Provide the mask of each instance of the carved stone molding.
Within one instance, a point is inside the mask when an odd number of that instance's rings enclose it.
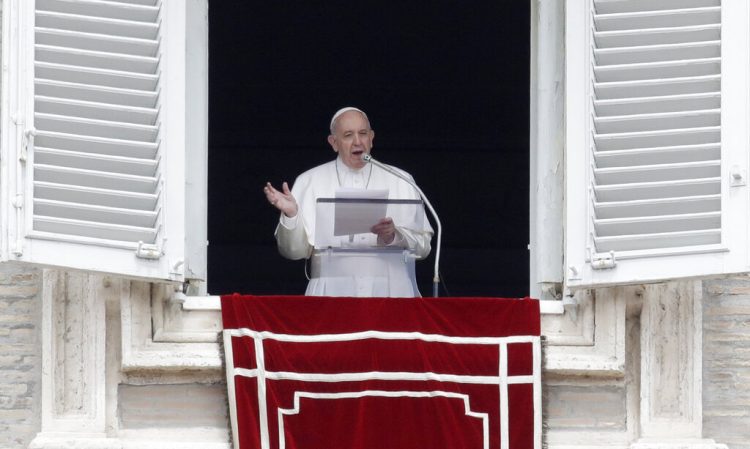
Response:
[[[644,287],[643,304],[641,316],[641,428],[643,437],[665,437],[700,438],[702,426],[701,397],[701,357],[702,353],[701,298],[699,283],[687,282],[649,285]]]
[[[153,286],[148,283],[76,272],[45,270],[43,274],[42,311],[42,429],[28,447],[35,449],[230,449],[228,429],[223,427],[174,428],[157,426],[149,430],[122,430],[118,424],[118,386],[127,367],[133,371],[126,376],[156,382],[163,381],[202,382],[212,372],[221,368],[218,342],[157,342],[153,337],[157,329],[172,329],[161,334],[167,336],[181,325],[196,327],[199,338],[186,330],[182,340],[199,340],[212,332],[205,320],[189,316],[184,320],[164,317],[168,314],[189,314],[169,305],[165,286]],[[107,327],[107,307],[108,303],[113,318],[123,326]],[[153,326],[152,304],[165,311]],[[123,361],[121,366],[118,354],[106,345],[121,345]]]
[[[672,441],[656,440],[642,439],[630,446],[631,449],[728,449],[727,445],[718,443],[711,439],[673,439]]]
[[[170,301],[168,286],[154,285],[144,282],[121,280],[119,284],[122,332],[122,371],[152,370],[165,371],[192,370],[210,370],[219,371],[223,368],[218,336],[221,325],[220,313],[215,311],[183,311],[179,305]]]
[[[123,445],[121,441],[117,439],[99,438],[75,438],[58,435],[40,435],[32,441],[28,449],[123,449]]]
[[[542,331],[548,344],[554,346],[591,346],[595,344],[594,338],[595,316],[595,305],[593,295],[590,291],[578,291],[571,302],[563,305],[563,314],[547,315],[543,313],[541,317]]]
[[[644,286],[641,317],[640,404],[640,439],[631,445],[631,449],[726,449],[726,445],[717,443],[713,440],[702,438],[703,419],[702,413],[702,290],[700,281],[688,281],[656,284]]]
[[[219,342],[222,329],[220,308],[213,309],[205,308],[187,310],[182,303],[172,300],[170,286],[154,284],[152,288],[152,299],[151,306],[153,326],[153,342],[181,343],[215,343]]]
[[[76,438],[54,437],[39,437],[34,440],[29,447],[29,449],[231,449],[232,447],[229,443],[225,443],[201,441],[175,441],[165,440],[165,432],[162,432],[151,440],[147,440],[143,438],[124,439],[118,438],[107,438],[96,439]]]
[[[595,295],[589,291],[580,291],[575,294],[574,304],[565,306],[565,313],[561,315],[542,315],[542,333],[547,341],[544,370],[557,374],[612,376],[618,377],[623,376],[625,371],[625,331],[626,305],[629,299],[637,296],[637,289],[633,287],[618,287],[597,290]]]
[[[30,448],[94,447],[99,448],[113,448],[120,447],[105,437],[105,306],[106,296],[112,294],[109,284],[103,281],[102,277],[81,273],[43,270],[42,363],[42,431],[31,443]]]

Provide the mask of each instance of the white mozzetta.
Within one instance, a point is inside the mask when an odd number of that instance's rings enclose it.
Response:
[[[747,271],[747,205],[748,91],[748,3],[743,1],[693,0],[679,3],[672,0],[637,1],[595,0],[568,1],[566,13],[566,153],[566,280],[569,287],[618,284],[712,275]]]

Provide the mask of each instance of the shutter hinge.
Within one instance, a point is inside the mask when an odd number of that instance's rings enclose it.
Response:
[[[139,241],[138,246],[136,250],[136,257],[144,259],[148,259],[153,260],[160,259],[164,253],[161,247],[155,244],[145,244],[141,241]]]
[[[24,205],[24,198],[23,194],[16,194],[13,200],[12,201],[12,205],[17,209],[23,209]]]
[[[591,265],[592,269],[598,270],[605,269],[611,269],[616,267],[616,260],[614,251],[610,251],[609,253],[601,254],[593,254],[593,257],[591,259]]]
[[[172,264],[171,263],[170,276],[174,279],[184,279],[184,260],[178,260]]]
[[[580,280],[581,278],[578,268],[572,265],[568,267],[570,274],[568,278],[569,281]]]
[[[730,187],[736,187],[745,186],[747,183],[746,179],[747,177],[746,171],[735,165],[731,167],[730,172],[731,177],[730,180]]]
[[[29,147],[34,148],[34,139],[36,135],[36,129],[32,127],[26,130],[23,134],[23,140],[20,153],[18,157],[19,161],[23,163],[27,162]]]
[[[21,237],[21,218],[23,213],[24,203],[24,196],[21,194],[16,194],[12,201],[12,205],[16,210],[16,241],[12,253],[17,257],[21,257],[23,254],[23,237]]]

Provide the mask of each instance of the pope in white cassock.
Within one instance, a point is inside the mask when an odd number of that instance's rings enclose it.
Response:
[[[348,253],[333,260],[325,250],[315,249],[316,201],[320,198],[333,198],[343,189],[386,190],[388,200],[420,200],[418,192],[407,182],[381,168],[365,162],[363,156],[370,153],[374,136],[367,115],[357,108],[347,107],[336,112],[331,121],[328,142],[338,155],[335,160],[310,169],[297,177],[291,190],[285,181],[279,191],[269,183],[263,188],[268,202],[281,211],[280,220],[275,233],[280,253],[290,259],[311,258],[311,275],[306,294],[314,296],[405,297],[420,297],[415,280],[413,263],[406,263],[402,253],[421,259],[428,257],[433,231],[426,217],[416,225],[412,221],[384,216],[370,227],[371,234],[360,234],[356,236],[358,246],[385,250],[378,253]],[[408,173],[394,168],[407,178],[412,179]],[[424,208],[418,204],[420,216],[424,217]],[[383,257],[386,253],[395,254],[400,257]]]

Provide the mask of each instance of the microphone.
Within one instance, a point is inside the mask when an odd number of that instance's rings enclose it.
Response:
[[[441,221],[429,200],[422,190],[417,186],[415,182],[392,168],[374,159],[368,152],[362,155],[362,160],[367,163],[371,163],[379,167],[393,175],[403,180],[416,189],[422,199],[427,206],[437,225],[437,241],[435,259],[433,282],[433,297],[439,297],[439,265],[441,245],[442,229]]]

